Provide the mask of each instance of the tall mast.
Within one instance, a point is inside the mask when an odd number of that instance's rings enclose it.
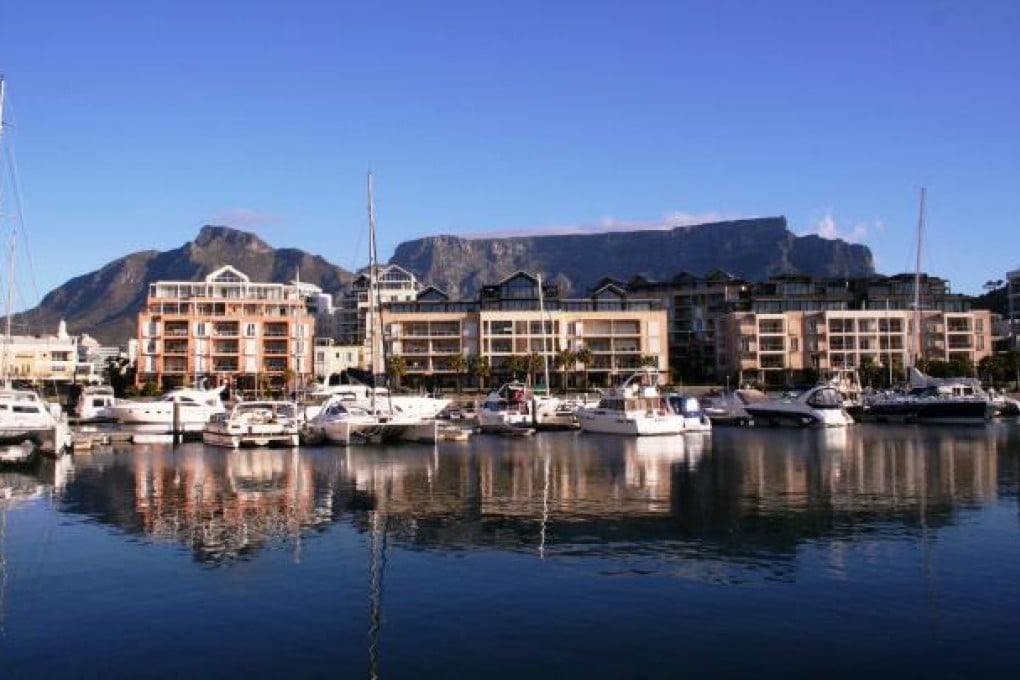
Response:
[[[15,235],[12,229],[10,241],[10,247],[8,259],[8,278],[5,302],[5,330],[3,340],[3,353],[0,359],[0,378],[6,386],[10,378],[10,351],[12,302],[13,288]],[[4,120],[5,102],[4,96],[5,92],[5,81],[0,74],[0,173],[2,173],[4,162],[3,132],[6,124]],[[0,220],[2,220],[3,201],[0,200]],[[2,198],[2,181],[0,181],[0,199]]]
[[[369,338],[370,364],[372,375],[371,405],[374,413],[375,410],[375,383],[378,367],[377,363],[376,336],[376,302],[377,290],[375,254],[375,227],[373,189],[373,178],[370,171],[367,176],[367,184],[369,231],[369,265],[368,320],[367,333]]]
[[[916,255],[913,305],[914,309],[914,356],[912,362],[915,368],[922,354],[922,342],[923,336],[920,325],[921,321],[920,294],[922,245],[924,221],[926,194],[926,188],[920,187],[920,201],[917,231],[917,246]]]

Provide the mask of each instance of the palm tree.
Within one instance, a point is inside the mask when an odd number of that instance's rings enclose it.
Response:
[[[558,351],[554,358],[554,364],[557,369],[561,371],[562,388],[566,393],[567,387],[567,369],[576,362],[576,354],[567,347]]]
[[[395,386],[399,388],[401,381],[407,370],[406,358],[402,355],[394,355],[388,358],[386,368],[387,376],[394,381]]]
[[[485,385],[485,381],[491,374],[491,368],[488,356],[482,355],[473,355],[469,361],[469,372],[478,379],[479,388],[484,390]]]
[[[581,347],[574,352],[576,362],[582,364],[583,368],[583,381],[585,392],[588,388],[588,368],[593,359],[593,355],[590,349],[586,347]]]
[[[538,385],[538,373],[544,369],[544,360],[541,354],[537,352],[533,352],[524,358],[531,385]],[[549,386],[545,385],[546,389],[548,390]]]
[[[506,358],[506,369],[510,374],[511,379],[516,379],[518,374],[527,373],[529,369],[529,357],[518,355],[512,355]]]
[[[449,368],[456,373],[456,382],[458,392],[462,391],[462,378],[468,364],[467,360],[463,354],[457,354],[450,358]]]

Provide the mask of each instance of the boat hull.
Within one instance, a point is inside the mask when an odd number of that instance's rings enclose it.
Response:
[[[633,436],[657,436],[682,434],[686,431],[684,416],[669,414],[659,416],[623,415],[603,409],[581,410],[578,416],[581,431],[594,433],[628,435]]]

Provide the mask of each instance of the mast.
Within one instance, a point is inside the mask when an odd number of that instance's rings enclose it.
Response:
[[[367,176],[369,235],[369,262],[368,323],[367,332],[370,344],[370,367],[372,374],[372,384],[370,401],[373,413],[375,412],[375,382],[377,374],[376,328],[377,276],[375,256],[375,225],[374,214],[373,181],[372,173],[370,171]]]
[[[12,229],[10,241],[10,247],[8,261],[8,278],[5,302],[5,325],[3,341],[2,356],[0,360],[0,379],[5,387],[10,382],[10,352],[12,301],[13,289],[15,234]],[[4,161],[3,133],[6,124],[4,120],[5,102],[5,79],[0,74],[0,172],[2,172]],[[0,200],[0,218],[2,218],[2,200]],[[0,182],[0,199],[2,199],[2,182]]]
[[[916,366],[922,354],[922,349],[921,345],[923,337],[921,330],[920,288],[922,247],[926,194],[926,188],[920,187],[920,201],[917,231],[917,248],[916,253],[913,306],[914,310],[913,318],[914,322],[914,354],[911,365]]]
[[[543,288],[541,274],[537,274],[538,290],[538,296],[542,337],[542,353],[544,372],[544,377],[546,392],[546,396],[551,396],[551,391],[549,371],[548,338],[548,334],[546,330],[546,317],[544,305]]]

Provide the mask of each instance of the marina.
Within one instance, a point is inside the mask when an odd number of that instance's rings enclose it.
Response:
[[[1017,582],[1020,423],[1010,418],[975,427],[859,423],[845,428],[716,428],[710,433],[630,438],[574,431],[540,432],[528,438],[481,436],[432,444],[229,449],[196,443],[130,443],[114,438],[85,452],[42,460],[32,469],[0,472],[4,587],[0,594],[0,652],[6,677],[79,677],[83,672],[152,677],[246,675],[409,677],[515,677],[524,672],[563,677],[675,677],[677,670],[712,675],[908,673],[932,677],[1006,673],[1017,663],[1012,626],[1020,599]]]

